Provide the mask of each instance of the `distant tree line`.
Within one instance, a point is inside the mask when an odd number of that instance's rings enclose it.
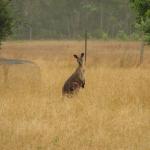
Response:
[[[85,30],[87,30],[89,37],[94,38],[104,39],[113,38],[125,39],[132,38],[137,38],[138,35],[134,33],[134,24],[135,18],[133,13],[130,7],[129,0],[69,0],[21,0],[11,0],[11,6],[13,9],[13,15],[15,19],[15,24],[13,38],[18,39],[74,39],[74,38],[78,39],[82,39],[84,35]]]

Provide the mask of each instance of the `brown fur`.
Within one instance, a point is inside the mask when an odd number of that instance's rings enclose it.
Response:
[[[83,61],[84,53],[81,53],[81,56],[79,57],[76,55],[73,56],[77,59],[78,64],[78,68],[75,71],[66,81],[63,87],[62,92],[63,95],[71,96],[78,93],[80,88],[82,87],[83,89],[85,84],[84,72]]]

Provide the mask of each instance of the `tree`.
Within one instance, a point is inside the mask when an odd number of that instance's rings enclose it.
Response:
[[[140,65],[143,61],[144,51],[144,45],[146,44],[150,44],[150,0],[130,0],[132,6],[135,10],[137,15],[136,28],[140,31],[142,39],[140,53],[140,59],[139,63]]]
[[[11,31],[12,27],[12,20],[9,9],[9,2],[11,1],[7,0],[0,0],[0,44],[1,46],[1,41],[5,39],[11,32],[12,30]]]
[[[120,31],[126,32],[127,36],[131,35],[134,31],[132,24],[135,18],[132,14],[129,5],[129,0],[123,0],[125,1],[117,0],[59,0],[12,0],[11,5],[12,3],[12,8],[14,16],[16,22],[15,26],[16,26],[14,31],[13,38],[18,39],[34,39],[70,39],[74,38],[79,39],[84,38],[85,29],[87,29],[89,34],[89,38],[100,38],[105,39],[105,37],[112,38],[116,38]]]

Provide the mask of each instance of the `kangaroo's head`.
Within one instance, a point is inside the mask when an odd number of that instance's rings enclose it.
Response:
[[[73,55],[76,59],[80,67],[81,65],[82,67],[84,60],[83,61],[84,56],[84,53],[81,53],[80,56],[76,55]]]

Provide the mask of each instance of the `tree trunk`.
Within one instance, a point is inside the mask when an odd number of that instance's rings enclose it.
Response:
[[[102,32],[103,30],[103,5],[101,1],[100,8],[100,26]]]
[[[32,40],[32,27],[29,27],[29,39]]]
[[[1,56],[2,50],[1,45],[2,45],[0,41],[0,58]]]

